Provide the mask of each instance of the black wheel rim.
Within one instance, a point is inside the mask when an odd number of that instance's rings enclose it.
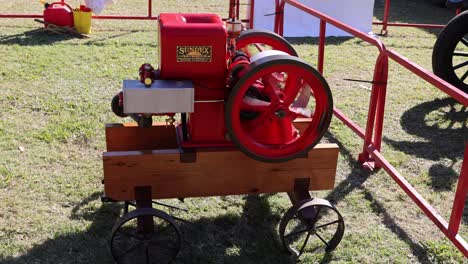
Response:
[[[172,217],[161,211],[150,208],[140,208],[126,214],[118,220],[113,229],[110,243],[112,256],[117,263],[147,264],[158,263],[170,263],[176,258],[181,246],[181,235]],[[142,228],[138,226],[138,221],[145,218],[153,222],[153,227],[148,230],[141,230]]]
[[[286,250],[296,257],[300,257],[305,253],[316,253],[324,251],[328,252],[336,248],[340,242],[343,236],[345,227],[343,219],[341,215],[335,207],[325,200],[316,198],[312,200],[310,199],[298,203],[287,211],[280,223],[280,237]]]

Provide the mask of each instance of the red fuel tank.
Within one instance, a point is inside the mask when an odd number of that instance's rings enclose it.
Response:
[[[224,78],[226,71],[226,50],[227,34],[226,29],[222,20],[218,15],[212,14],[161,13],[159,17],[159,66],[161,78],[166,79],[181,79],[220,78]]]
[[[73,27],[74,23],[72,9],[68,4],[61,2],[55,2],[53,3],[48,5],[44,11],[44,21],[48,23],[54,24],[58,26],[64,26]]]

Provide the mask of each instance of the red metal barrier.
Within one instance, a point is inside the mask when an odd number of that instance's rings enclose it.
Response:
[[[126,16],[116,15],[98,16],[94,16],[91,18],[96,19],[113,19],[134,20],[157,20],[157,15],[156,17],[152,15],[152,4],[153,0],[148,0],[148,11],[146,16]],[[43,18],[42,14],[0,14],[0,18]],[[62,3],[65,0],[61,0]]]
[[[407,23],[389,23],[390,7],[391,0],[385,0],[384,12],[383,17],[383,21],[381,22],[373,22],[374,25],[382,25],[382,28],[380,34],[385,36],[388,32],[387,28],[389,27],[387,26],[406,27],[427,28],[442,28],[446,25],[434,24],[429,24]],[[455,13],[457,16],[461,11],[461,9],[457,9]]]
[[[157,20],[158,18],[157,16],[153,16],[152,7],[153,0],[148,0],[148,7],[146,16],[131,16],[115,15],[111,15],[93,16],[92,19],[104,19],[125,20]],[[241,6],[240,0],[230,0],[229,9],[229,17],[233,17],[230,15],[234,15],[234,17],[239,18],[240,8],[240,4]],[[42,14],[0,14],[0,18],[43,18]],[[253,8],[254,0],[251,0],[251,13],[253,18]],[[250,22],[248,18],[241,21],[245,22]],[[61,0],[62,3],[65,0]]]
[[[468,188],[468,144],[465,150],[465,154],[457,188],[449,225],[439,214],[406,180],[384,157],[381,153],[382,136],[384,119],[387,83],[388,77],[388,60],[391,59],[421,78],[435,86],[465,106],[468,106],[468,95],[462,92],[455,87],[436,76],[434,74],[392,50],[387,50],[382,41],[317,11],[294,0],[282,0],[278,7],[280,11],[277,15],[275,21],[275,31],[282,36],[284,27],[284,8],[286,3],[321,20],[318,63],[319,69],[323,71],[325,42],[325,24],[328,23],[353,35],[370,44],[376,46],[379,52],[376,62],[369,105],[366,129],[360,127],[336,108],[334,113],[340,120],[354,131],[359,136],[364,139],[363,150],[358,159],[362,165],[371,169],[378,168],[383,168],[416,204],[452,242],[464,255],[468,258],[468,245],[458,232]]]

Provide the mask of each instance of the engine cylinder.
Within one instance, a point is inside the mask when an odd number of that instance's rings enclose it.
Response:
[[[161,78],[166,79],[196,79],[212,77],[219,78],[224,78],[226,71],[226,50],[227,34],[226,29],[222,20],[218,15],[212,14],[203,14],[161,13],[159,19],[159,47]]]

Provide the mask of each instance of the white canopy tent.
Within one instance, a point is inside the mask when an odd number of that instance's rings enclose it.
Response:
[[[372,29],[372,24],[374,4],[374,0],[297,0],[300,2],[356,28],[364,32],[370,32]],[[289,37],[299,37],[310,36],[315,37],[319,35],[319,20],[304,12],[294,7],[286,5],[285,12],[284,36]],[[274,24],[274,15],[268,15],[275,13],[275,1],[271,0],[255,0],[254,11],[254,18],[253,27],[264,29],[273,30]],[[350,36],[349,34],[330,25],[327,25],[327,36]]]

